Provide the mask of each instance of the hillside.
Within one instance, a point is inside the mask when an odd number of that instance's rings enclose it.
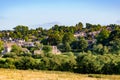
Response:
[[[84,27],[82,22],[80,22],[74,26],[63,26],[55,25],[51,28],[47,30],[40,27],[35,29],[31,29],[30,30],[28,26],[20,25],[16,26],[13,30],[0,31],[0,68],[13,69],[29,70],[30,69],[34,70],[35,69],[39,70],[68,71],[77,73],[90,74],[90,73],[95,74],[120,74],[120,25],[114,24],[103,26],[99,24],[94,24],[86,23],[86,27]]]

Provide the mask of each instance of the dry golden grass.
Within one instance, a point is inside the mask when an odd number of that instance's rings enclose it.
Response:
[[[43,71],[29,70],[16,70],[4,69],[0,69],[0,80],[120,80],[120,76],[118,75],[89,75],[89,78],[88,75],[78,74],[67,72],[50,71]],[[99,77],[99,78],[95,78],[95,77]],[[101,76],[103,78],[100,78]]]

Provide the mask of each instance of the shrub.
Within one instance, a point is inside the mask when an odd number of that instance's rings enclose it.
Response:
[[[23,70],[30,69],[34,69],[35,61],[33,58],[29,57],[23,57],[19,58],[17,61],[16,59],[15,65],[17,69],[25,69]]]

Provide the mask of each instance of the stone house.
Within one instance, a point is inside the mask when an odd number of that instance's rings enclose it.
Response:
[[[76,32],[74,35],[74,37],[86,37],[86,35],[87,37],[86,32]]]
[[[11,51],[13,45],[15,45],[15,43],[5,43],[4,45],[4,49],[2,53],[3,54],[7,53]]]

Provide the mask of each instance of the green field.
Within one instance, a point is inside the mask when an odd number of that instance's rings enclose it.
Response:
[[[120,75],[100,75],[88,74],[90,75],[86,74],[78,74],[67,72],[50,71],[44,71],[30,70],[16,70],[4,69],[0,69],[0,80],[120,80]]]

